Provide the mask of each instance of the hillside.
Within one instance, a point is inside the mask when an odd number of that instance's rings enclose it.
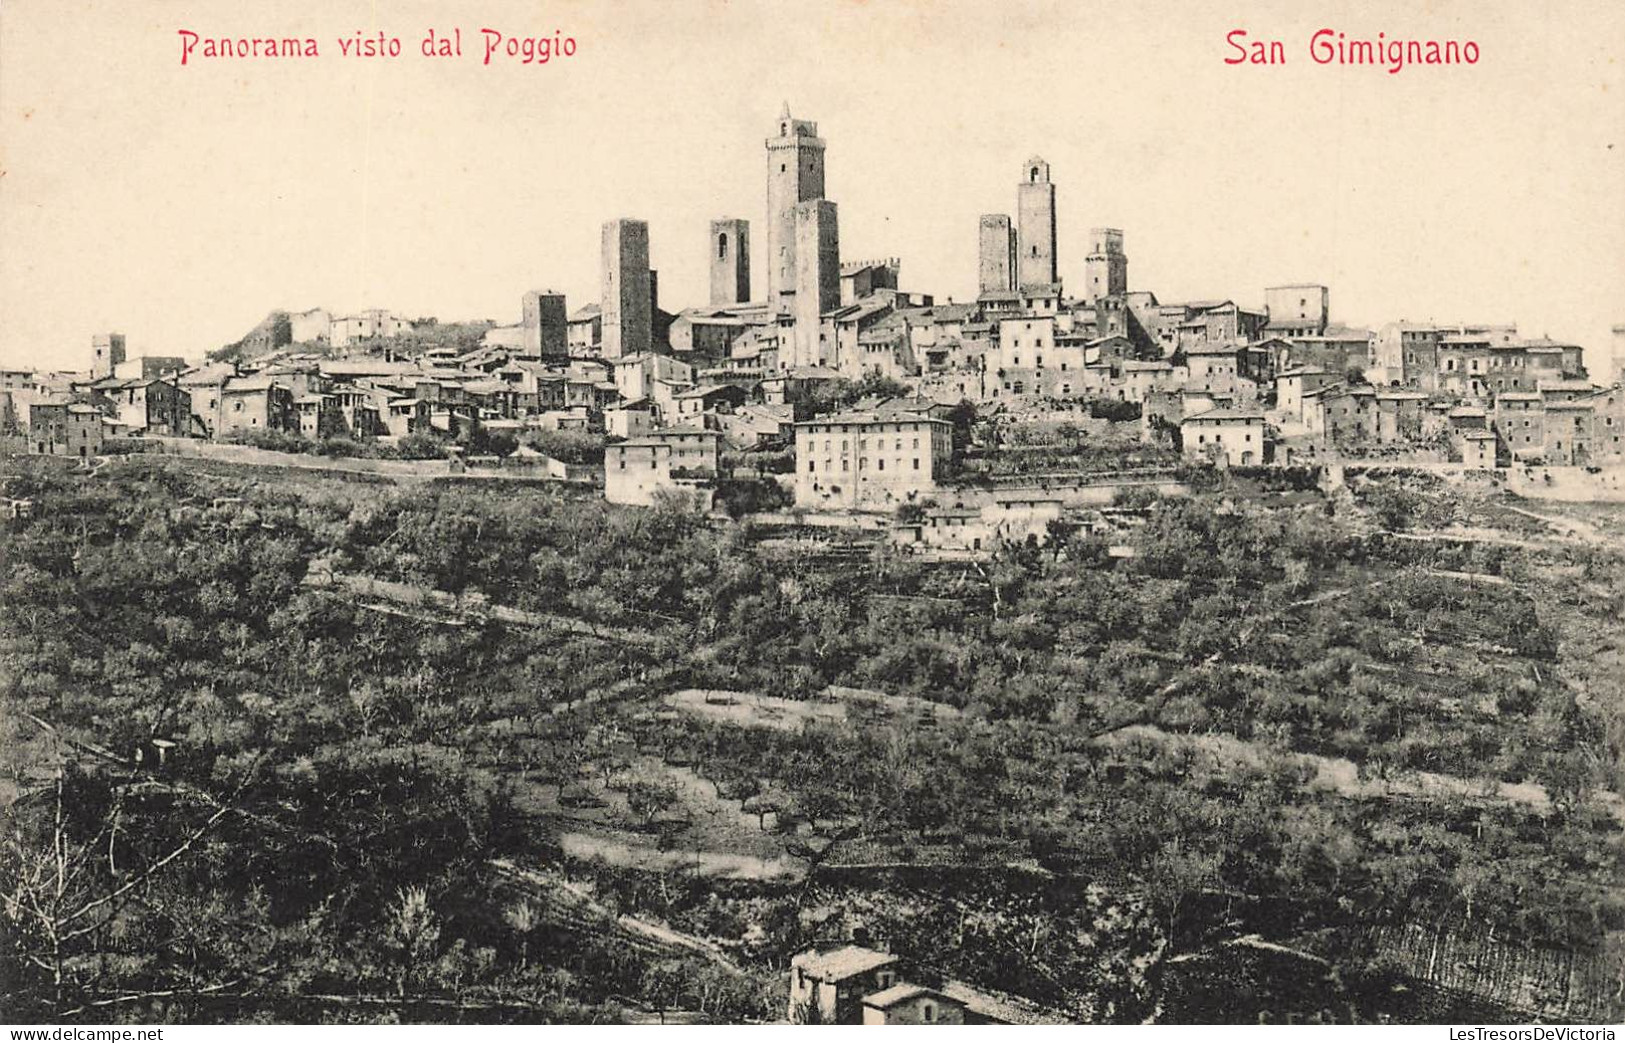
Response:
[[[1087,539],[1001,551],[992,563],[918,561],[875,548],[834,555],[677,510],[627,511],[565,490],[437,484],[401,489],[327,475],[264,476],[130,457],[83,475],[47,459],[6,459],[7,492],[37,505],[1,530],[0,696],[7,706],[8,830],[23,838],[0,866],[10,891],[57,842],[88,852],[66,893],[11,921],[6,1004],[53,1017],[107,1000],[106,1017],[203,1019],[213,1003],[265,1017],[372,1020],[393,1010],[413,1020],[768,1019],[782,1015],[787,958],[812,942],[865,934],[936,973],[1081,1021],[1396,1020],[1617,1017],[1622,945],[1620,757],[1625,705],[1617,664],[1625,573],[1620,520],[1595,506],[1581,519],[1404,475],[1372,475],[1333,495],[1282,499],[1230,482],[1187,502],[1149,501],[1129,559]],[[36,960],[47,937],[82,928],[58,958],[73,986],[57,994]],[[1418,958],[1417,937],[1449,940],[1448,966]]]

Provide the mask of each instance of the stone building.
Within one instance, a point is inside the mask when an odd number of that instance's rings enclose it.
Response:
[[[825,194],[825,141],[817,136],[817,123],[810,121],[793,119],[787,102],[781,112],[774,136],[766,139],[767,164],[768,280],[766,301],[770,310],[780,307],[784,295],[796,292],[798,277],[798,249],[797,208],[801,203],[823,199]]]
[[[103,440],[102,412],[94,406],[74,400],[70,397],[53,395],[31,405],[28,438],[30,449],[41,454],[63,456],[86,460],[101,453]]]
[[[95,334],[92,339],[92,356],[91,378],[98,379],[113,375],[117,366],[125,360],[126,350],[126,337],[120,333]]]
[[[915,413],[853,410],[796,424],[796,505],[806,507],[889,509],[935,490],[951,460],[953,427],[950,422]]]
[[[1086,297],[1091,302],[1099,302],[1102,298],[1126,294],[1128,285],[1127,272],[1128,260],[1124,251],[1124,234],[1119,228],[1091,228],[1090,233],[1090,249],[1086,259]]]
[[[897,257],[878,260],[870,260],[842,263],[840,267],[840,304],[847,305],[872,295],[881,290],[897,290],[899,286],[900,261]]]
[[[840,302],[840,271],[836,204],[828,200],[815,199],[798,204],[794,209],[794,357],[796,365],[834,365],[831,345],[821,337],[823,313],[836,309]]]
[[[797,954],[791,960],[789,1002],[789,1021],[801,1024],[863,1024],[863,997],[891,988],[898,982],[900,960],[897,956],[853,945],[821,952],[814,950]]]
[[[408,320],[385,309],[368,309],[353,315],[333,318],[329,325],[329,341],[334,348],[344,348],[371,340],[395,337],[412,330],[414,325]]]
[[[721,437],[717,433],[697,428],[679,427],[654,431],[644,436],[607,446],[605,457],[605,499],[612,503],[641,506],[653,505],[661,494],[689,494],[703,506],[709,507],[711,493],[706,484],[716,475]]]
[[[212,432],[213,437],[220,439],[238,431],[297,431],[299,420],[291,389],[266,376],[231,379],[221,387],[218,410],[218,425]]]
[[[332,316],[325,308],[315,308],[304,312],[289,314],[289,331],[292,343],[307,343],[326,342],[330,340],[331,332]]]
[[[608,359],[650,351],[652,345],[653,301],[649,263],[649,236],[647,223],[640,220],[618,219],[603,223],[601,254],[601,321],[602,355]]]
[[[191,396],[172,379],[122,379],[112,378],[91,385],[99,397],[112,406],[114,418],[121,434],[185,437],[191,433]]]
[[[996,293],[1013,291],[1017,244],[1011,218],[1005,214],[984,214],[979,218],[978,293]]]
[[[1053,286],[1059,282],[1056,246],[1057,231],[1056,220],[1055,187],[1050,180],[1050,167],[1044,159],[1034,156],[1026,162],[1017,195],[1018,246],[1017,289],[1024,291],[1036,288]]]
[[[907,982],[902,982],[862,999],[862,1024],[867,1025],[961,1025],[966,1023],[965,1004],[937,990]]]
[[[1329,312],[1329,289],[1320,284],[1293,284],[1265,288],[1265,309],[1269,318],[1268,335],[1284,337],[1321,335],[1327,327]]]
[[[522,336],[520,348],[523,354],[533,357],[562,359],[568,356],[568,317],[564,294],[549,290],[527,291],[522,300]]]
[[[1265,463],[1265,420],[1262,412],[1217,408],[1185,416],[1180,425],[1183,455],[1194,458],[1213,459],[1230,466],[1251,466]]]
[[[180,356],[142,355],[126,359],[114,367],[113,378],[125,380],[146,380],[163,377],[172,378],[188,368],[185,358]]]
[[[570,315],[567,326],[567,343],[568,351],[571,356],[585,356],[599,353],[601,349],[602,333],[602,310],[598,304],[588,304],[578,309]]]

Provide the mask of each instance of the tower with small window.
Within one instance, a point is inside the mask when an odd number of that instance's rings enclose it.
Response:
[[[1035,155],[1024,164],[1022,178],[1018,186],[1017,287],[1023,291],[1038,287],[1053,286],[1059,282],[1056,249],[1056,230],[1055,185],[1051,182],[1049,163]]]
[[[1121,229],[1107,228],[1093,228],[1090,232],[1090,251],[1086,258],[1087,298],[1094,303],[1107,297],[1121,295],[1127,292],[1127,259],[1124,249],[1124,237]]]
[[[796,207],[803,202],[823,199],[825,192],[825,141],[817,136],[817,123],[810,121],[793,119],[786,102],[774,129],[775,135],[766,139],[768,232],[767,245],[767,298],[770,308],[778,307],[784,296],[796,292]]]
[[[724,218],[711,221],[709,243],[710,305],[723,306],[747,303],[750,297],[749,222],[741,219]]]

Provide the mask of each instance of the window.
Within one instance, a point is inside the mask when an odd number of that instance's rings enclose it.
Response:
[[[913,470],[919,471],[920,467],[919,465],[920,463],[919,458],[913,458]]]
[[[725,259],[727,254],[727,238],[726,233],[720,233],[718,237],[718,251],[717,255],[718,259]]]
[[[928,1023],[933,1023],[936,1019],[936,1011],[934,1005],[928,1001],[922,1005],[922,1016],[924,1021]]]
[[[812,473],[816,471],[816,460],[808,460],[808,472]]]

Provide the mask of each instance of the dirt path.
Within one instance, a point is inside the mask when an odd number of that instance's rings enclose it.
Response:
[[[1195,747],[1222,762],[1258,765],[1271,756],[1284,756],[1315,770],[1309,785],[1355,799],[1404,797],[1486,799],[1504,803],[1521,804],[1543,813],[1551,808],[1550,798],[1543,786],[1528,782],[1516,783],[1466,779],[1458,776],[1424,771],[1400,771],[1386,778],[1361,778],[1358,765],[1348,759],[1305,753],[1280,754],[1252,742],[1222,733],[1187,735],[1170,733],[1151,725],[1135,724],[1116,731],[1110,741],[1118,742],[1137,737],[1163,745]],[[1625,822],[1625,801],[1612,792],[1600,791],[1594,794],[1599,804],[1620,822]]]
[[[805,865],[789,857],[770,859],[741,853],[687,849],[661,850],[651,843],[619,841],[599,834],[572,831],[560,834],[561,847],[568,856],[585,861],[599,859],[609,864],[648,871],[686,870],[706,878],[799,881],[805,874]]]
[[[744,975],[744,971],[734,963],[720,947],[704,939],[677,931],[666,926],[626,914],[617,915],[596,901],[590,892],[562,876],[540,870],[521,867],[506,859],[493,859],[490,864],[508,876],[539,888],[563,890],[589,912],[629,932],[670,947],[680,948],[706,957],[734,975]]]
[[[1559,518],[1541,514],[1519,507],[1508,504],[1503,504],[1504,509],[1543,523],[1565,535],[1576,537],[1588,542],[1599,543],[1608,543],[1612,542],[1591,523],[1573,519]]]
[[[313,588],[344,592],[359,599],[378,599],[410,608],[432,607],[475,616],[486,616],[506,623],[557,630],[649,648],[660,648],[663,639],[650,631],[592,623],[572,616],[540,612],[460,597],[455,594],[403,582],[312,568],[306,576],[303,584]]]

